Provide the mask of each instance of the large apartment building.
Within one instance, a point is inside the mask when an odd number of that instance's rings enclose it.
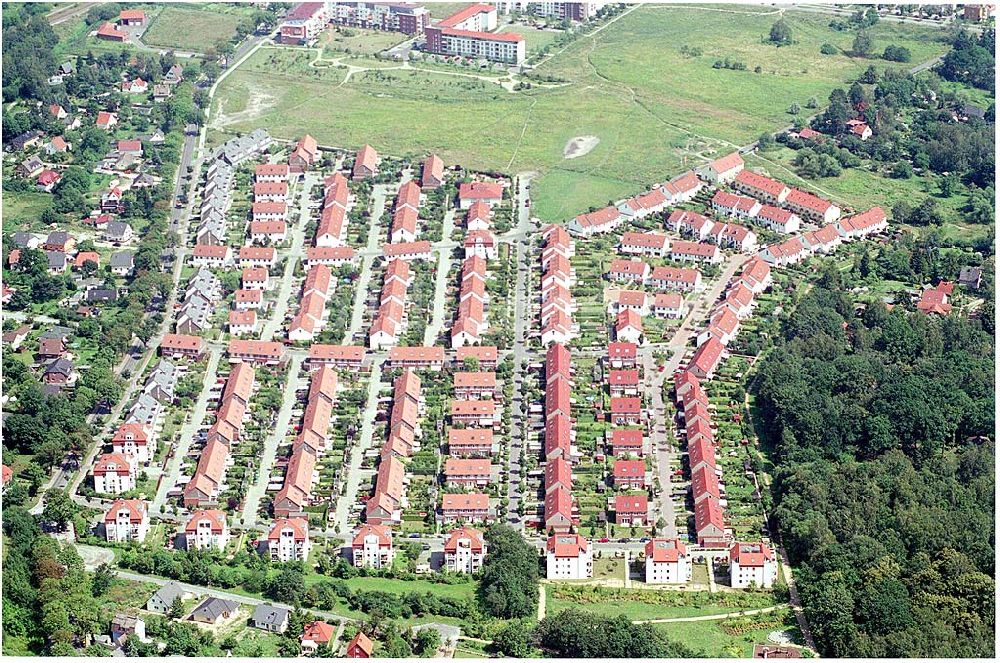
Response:
[[[489,32],[497,28],[497,11],[494,6],[486,4],[474,4],[440,21],[434,26],[425,29],[427,51],[434,54],[467,57],[511,64],[520,64],[526,57],[525,39],[519,34]]]
[[[299,45],[313,41],[329,23],[360,28],[399,32],[409,35],[420,34],[430,22],[430,14],[423,6],[404,2],[304,2],[293,7],[285,17],[280,27],[281,43]]]
[[[331,2],[330,21],[335,24],[371,29],[400,32],[408,35],[421,34],[430,23],[430,13],[422,5],[400,2]]]

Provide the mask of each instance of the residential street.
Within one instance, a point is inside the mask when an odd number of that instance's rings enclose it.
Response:
[[[518,189],[515,204],[518,210],[517,239],[512,241],[515,249],[516,270],[514,294],[514,341],[512,354],[513,366],[512,374],[515,380],[512,402],[512,426],[510,447],[508,451],[508,481],[507,516],[508,523],[523,533],[524,529],[523,521],[517,512],[524,497],[520,491],[520,461],[525,442],[525,431],[527,423],[527,407],[523,394],[524,365],[527,358],[526,337],[527,316],[532,312],[527,300],[530,287],[530,277],[534,272],[527,263],[528,234],[532,227],[529,209],[523,202],[529,195],[531,173],[522,173],[517,178]]]

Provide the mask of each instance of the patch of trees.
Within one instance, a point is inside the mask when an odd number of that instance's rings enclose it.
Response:
[[[889,45],[884,50],[882,57],[885,60],[899,62],[910,62],[912,57],[910,50],[905,47],[894,45]]]
[[[49,93],[48,79],[55,71],[57,64],[52,50],[58,42],[58,37],[44,16],[50,7],[27,3],[5,7],[2,34],[3,48],[3,99],[5,103],[21,99],[48,100]]]
[[[857,318],[835,275],[827,274],[786,321],[777,349],[762,362],[756,385],[767,446],[776,464],[774,517],[780,527],[788,553],[798,569],[797,582],[809,623],[824,656],[877,657],[992,656],[994,623],[993,478],[994,382],[993,339],[979,322],[954,315],[940,319],[872,304]]]
[[[42,533],[38,520],[25,509],[18,506],[5,506],[3,513],[3,531],[5,535],[5,553],[3,575],[3,625],[5,653],[9,653],[14,640],[24,644],[27,653],[52,656],[73,656],[84,646],[92,632],[107,632],[114,604],[107,604],[106,594],[117,581],[110,569],[101,566],[92,577],[85,572],[83,562],[73,545],[63,544]]]
[[[771,27],[769,35],[769,41],[778,46],[788,45],[792,43],[792,34],[790,26],[783,19],[779,19]]]
[[[534,642],[538,647],[551,656],[562,658],[615,658],[624,659],[647,658],[680,658],[693,656],[697,654],[685,646],[670,640],[662,633],[649,624],[634,624],[625,616],[607,617],[580,610],[569,609],[543,619],[534,631]]]
[[[352,609],[369,614],[376,613],[387,619],[405,619],[429,615],[465,619],[477,613],[476,606],[469,600],[444,596],[430,592],[421,592],[413,591],[400,593],[377,590],[354,590],[343,580],[331,580],[318,582],[305,590],[300,598],[303,606],[335,611],[345,603]]]
[[[731,60],[728,56],[721,60],[716,60],[713,64],[713,69],[727,69],[737,71],[743,71],[747,70],[747,66],[745,62],[736,60]]]
[[[517,531],[502,523],[491,527],[484,535],[489,549],[480,574],[478,594],[482,608],[489,615],[503,619],[513,619],[535,615],[537,609],[539,578],[539,557],[536,549],[527,543]]]
[[[962,82],[984,90],[993,91],[995,84],[995,60],[994,56],[995,40],[994,30],[990,28],[977,38],[963,30],[958,32],[952,43],[952,48],[936,68],[939,75],[947,80]]]

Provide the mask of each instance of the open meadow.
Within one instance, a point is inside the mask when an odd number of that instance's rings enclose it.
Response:
[[[222,42],[229,41],[235,34],[241,16],[240,7],[230,6],[228,10],[220,10],[212,6],[212,11],[192,6],[167,6],[152,19],[142,38],[143,42],[151,46],[167,47],[187,51],[204,52]]]
[[[494,77],[469,70],[379,63],[379,73],[355,72],[345,80],[346,71],[308,66],[316,52],[263,49],[224,81],[217,96],[214,127],[243,132],[262,125],[279,137],[292,139],[310,131],[323,144],[355,148],[367,142],[385,154],[414,155],[435,151],[449,164],[459,163],[475,169],[538,173],[532,192],[534,214],[546,221],[563,219],[636,191],[790,123],[788,109],[793,102],[804,108],[813,96],[822,104],[833,87],[845,85],[871,64],[886,65],[885,61],[847,56],[854,33],[830,28],[831,15],[804,11],[783,11],[796,43],[781,49],[761,42],[778,16],[775,9],[646,5],[631,10],[595,34],[580,38],[564,49],[555,51],[538,66],[530,89],[508,92]],[[892,42],[911,49],[915,65],[946,51],[938,30],[919,26],[880,24],[871,30],[877,52]],[[570,160],[563,156],[567,143],[578,136],[595,136],[599,141],[589,153]],[[716,60],[745,61],[746,72],[713,67]],[[819,48],[826,42],[842,50],[834,55],[820,55]],[[352,65],[369,67],[374,61],[344,60]]]

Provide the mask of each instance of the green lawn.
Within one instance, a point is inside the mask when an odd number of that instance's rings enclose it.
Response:
[[[504,32],[517,33],[523,36],[525,40],[526,55],[530,58],[535,53],[539,51],[554,41],[563,33],[557,30],[546,30],[518,24],[510,24],[502,27],[499,31]]]
[[[701,655],[714,658],[748,658],[752,656],[754,644],[767,644],[767,636],[774,630],[795,630],[795,621],[790,611],[778,611],[761,617],[773,618],[777,624],[758,629],[752,629],[737,635],[723,626],[726,620],[715,621],[679,622],[653,625],[672,640],[679,642],[697,651]]]
[[[228,41],[235,35],[240,16],[233,12],[167,6],[152,19],[141,39],[145,44],[179,49],[187,51],[204,52],[220,42]]]
[[[44,228],[39,219],[40,213],[52,204],[52,194],[33,191],[25,192],[17,192],[5,191],[3,195],[3,231],[12,231],[20,229],[25,224],[36,231]]]
[[[640,6],[593,37],[583,37],[538,67],[538,75],[562,81],[561,85],[510,92],[493,83],[454,74],[391,70],[355,75],[344,84],[344,70],[320,71],[306,66],[314,53],[264,49],[221,84],[213,118],[228,130],[245,131],[262,125],[281,138],[295,138],[308,130],[322,143],[355,148],[367,142],[386,154],[417,155],[435,150],[450,165],[456,163],[478,170],[535,171],[539,175],[532,186],[533,212],[545,221],[563,220],[588,208],[634,192],[756,138],[763,131],[778,129],[792,121],[786,110],[794,101],[803,107],[810,96],[824,101],[833,87],[844,86],[875,61],[818,53],[825,41],[844,49],[850,46],[854,33],[833,31],[829,15],[785,11],[796,44],[779,49],[760,42],[775,20],[774,9],[673,6]],[[890,24],[872,29],[877,51],[892,42],[910,48],[915,64],[947,50],[935,28]],[[590,153],[568,161],[562,153],[570,138],[593,134],[600,141]],[[748,72],[714,68],[713,63],[726,57],[747,62]],[[680,52],[684,45],[701,47],[703,54],[694,58]],[[432,12],[448,14],[440,6],[432,5]]]
[[[610,617],[622,615],[632,620],[681,618],[723,614],[739,612],[741,608],[708,602],[698,605],[673,605],[649,603],[615,598],[593,603],[580,602],[570,599],[561,599],[553,598],[553,590],[549,588],[546,606],[547,614],[556,614],[563,610],[574,608]],[[646,590],[649,591],[676,592],[681,595],[680,590]]]
[[[792,163],[796,152],[788,148],[781,147],[767,151],[759,156],[750,156],[748,162],[756,170],[764,171],[791,184],[812,190],[841,204],[862,210],[878,205],[889,211],[896,202],[905,201],[917,206],[924,198],[931,197],[936,201],[945,221],[941,228],[947,238],[962,238],[969,241],[987,234],[991,231],[988,226],[964,222],[962,207],[966,204],[967,196],[960,189],[959,193],[946,198],[941,196],[938,182],[940,178],[933,174],[912,177],[908,179],[897,179],[869,170],[865,167],[844,169],[840,176],[808,180],[804,180],[795,175]],[[920,232],[927,229],[916,229]]]
[[[353,54],[362,54],[371,55],[387,49],[405,40],[406,36],[400,33],[353,28],[333,27],[323,32],[319,39],[319,43],[324,49],[324,57],[337,57],[347,51]]]
[[[443,597],[460,598],[470,598],[475,594],[476,584],[470,581],[458,584],[452,584],[436,583],[425,580],[404,580],[370,577],[356,577],[345,580],[347,584],[354,590],[361,591],[385,591],[393,593],[418,592],[430,592]],[[329,579],[317,574],[309,574],[309,582],[317,582]]]

